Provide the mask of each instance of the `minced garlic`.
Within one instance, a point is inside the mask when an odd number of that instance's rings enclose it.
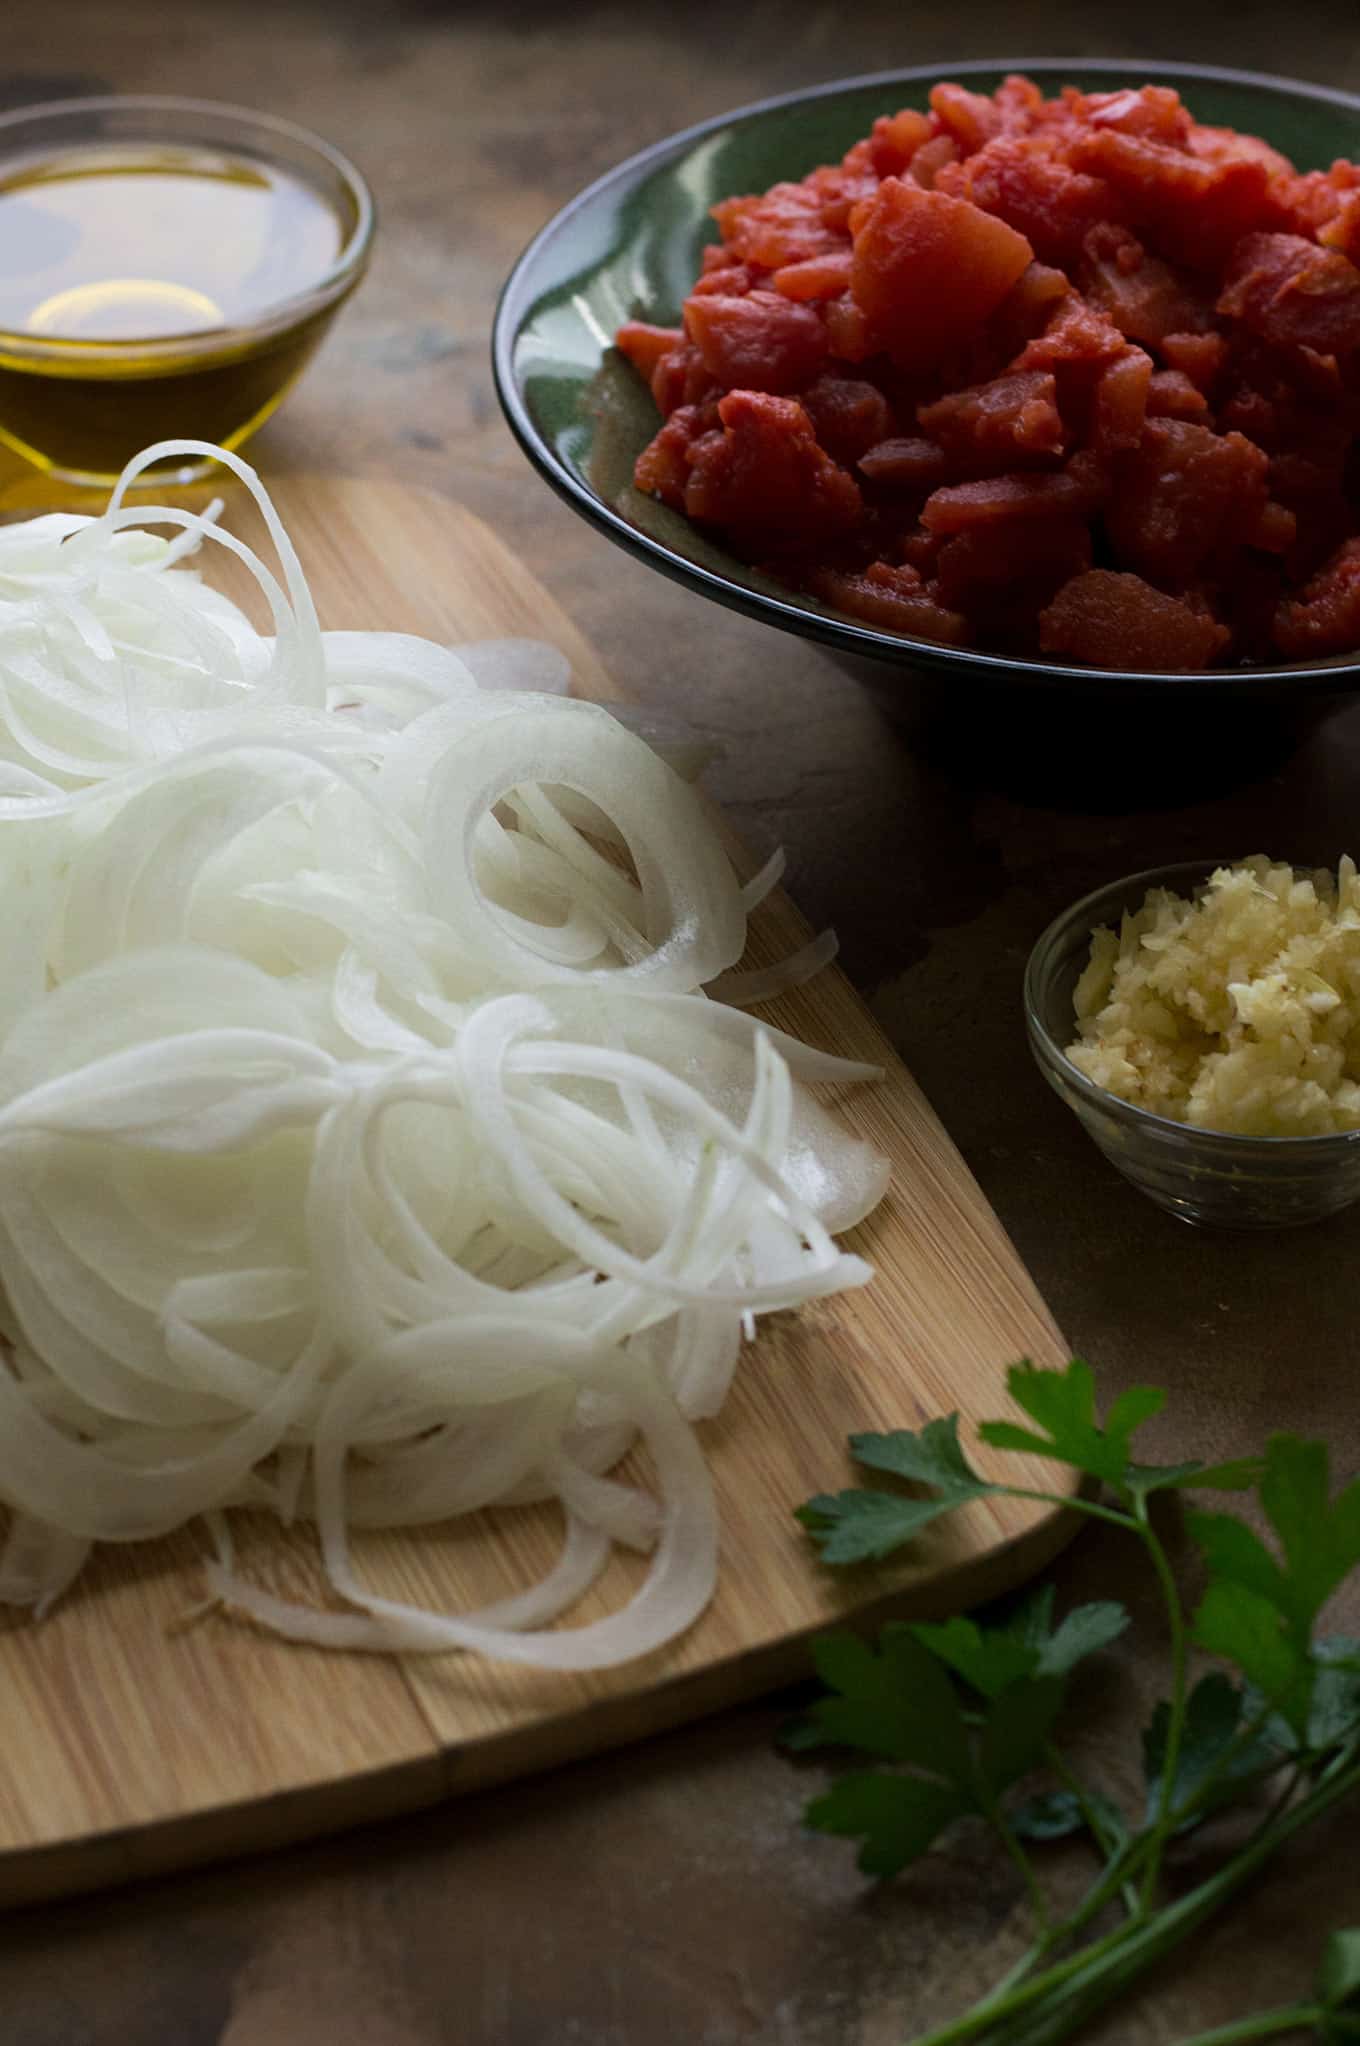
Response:
[[[1079,1038],[1066,1049],[1068,1058],[1095,1084],[1151,1112],[1201,1127],[1257,1136],[1311,1135],[1360,1128],[1360,882],[1354,861],[1342,859],[1336,880],[1322,870],[1302,879],[1293,868],[1255,856],[1236,866],[1219,868],[1194,901],[1154,888],[1136,913],[1124,915],[1118,936],[1106,926],[1094,931],[1090,958],[1073,996]]]

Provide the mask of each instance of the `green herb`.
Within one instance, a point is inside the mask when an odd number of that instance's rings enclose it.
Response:
[[[813,1651],[826,1693],[783,1734],[789,1748],[838,1747],[877,1765],[846,1769],[805,1811],[810,1827],[860,1841],[859,1867],[886,1879],[926,1852],[945,1829],[964,1816],[984,1820],[1012,1860],[1034,1908],[1035,1940],[1008,1976],[968,2013],[917,2041],[917,2046],[1055,2046],[1126,1990],[1225,1904],[1288,1840],[1360,1788],[1360,1642],[1318,1634],[1324,1606],[1360,1561],[1360,1478],[1334,1496],[1325,1445],[1277,1434],[1259,1459],[1155,1466],[1134,1459],[1133,1436],[1166,1402],[1160,1389],[1129,1389],[1099,1418],[1091,1367],[1077,1359],[1064,1373],[1017,1365],[1007,1382],[1027,1424],[994,1420],[978,1430],[986,1444],[1072,1465],[1089,1481],[1079,1496],[983,1479],[960,1444],[957,1414],[913,1431],[853,1435],[849,1448],[859,1466],[916,1488],[859,1487],[810,1499],[797,1513],[827,1564],[842,1567],[881,1559],[910,1541],[932,1520],[988,1493],[1055,1502],[1123,1529],[1141,1543],[1164,1600],[1170,1643],[1170,1696],[1158,1704],[1142,1737],[1146,1806],[1135,1821],[1069,1763],[1059,1739],[1070,1674],[1124,1631],[1129,1615],[1113,1602],[1081,1605],[1057,1620],[1049,1586],[1000,1626],[959,1617],[940,1625],[889,1623],[872,1646],[848,1631],[823,1637]],[[1185,2045],[1218,2046],[1304,2031],[1325,2042],[1360,2041],[1360,1927],[1332,1934],[1309,2001],[1241,2019]],[[1185,1488],[1254,1492],[1275,1540],[1270,1545],[1232,1513],[1193,1511],[1187,1521],[1208,1570],[1199,1607],[1188,1613],[1149,1508],[1155,1494]],[[1167,1902],[1162,1882],[1177,1839],[1236,1802],[1255,1823],[1212,1873]],[[1031,1847],[1080,1835],[1091,1845],[1098,1869],[1081,1903],[1061,1918],[1051,1909]],[[1191,1676],[1193,1649],[1229,1666]]]

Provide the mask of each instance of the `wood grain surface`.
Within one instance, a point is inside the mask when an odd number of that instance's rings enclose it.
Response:
[[[787,1679],[801,1665],[809,1632],[852,1610],[946,1611],[1008,1589],[1059,1547],[1067,1528],[1061,1513],[997,1496],[932,1525],[903,1566],[837,1576],[818,1567],[791,1513],[803,1496],[840,1482],[839,1445],[852,1430],[911,1425],[956,1408],[971,1422],[1004,1408],[1004,1366],[1020,1356],[1061,1362],[1062,1342],[1029,1277],[933,1113],[844,977],[833,968],[768,1008],[770,1019],[815,1044],[884,1066],[882,1082],[839,1090],[844,1119],[891,1158],[894,1180],[883,1206],[848,1240],[877,1266],[871,1287],[766,1319],[723,1415],[702,1430],[717,1482],[726,1562],[713,1606],[681,1640],[625,1669],[583,1676],[538,1672],[465,1656],[389,1659],[294,1648],[221,1613],[178,1625],[201,1597],[199,1537],[104,1552],[51,1618],[0,1634],[0,1903],[11,1903],[265,1845],[497,1781],[651,1732]],[[398,484],[299,476],[279,486],[275,500],[306,567],[323,625],[409,630],[448,640],[536,633],[569,654],[578,692],[599,698],[618,694],[598,659],[530,574],[478,519],[446,498]],[[545,1506],[359,1542],[360,1565],[384,1592],[439,1610],[468,1610],[547,1573],[560,1540],[557,1512]],[[285,1597],[316,1598],[322,1586],[307,1536],[247,1526],[241,1568]],[[777,958],[803,943],[808,927],[778,894],[754,918],[750,963]],[[619,1555],[572,1617],[589,1619],[620,1604],[641,1566]],[[254,510],[232,490],[226,516],[258,544]],[[229,558],[213,554],[206,570],[243,597]]]

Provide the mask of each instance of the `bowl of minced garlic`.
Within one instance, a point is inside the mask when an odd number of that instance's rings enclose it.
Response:
[[[1360,1199],[1360,876],[1349,857],[1335,871],[1302,869],[1257,855],[1236,863],[1185,865],[1129,877],[1082,900],[1053,922],[1035,946],[1026,975],[1026,1010],[1031,1043],[1042,1070],[1113,1163],[1163,1207],[1189,1221],[1260,1228],[1314,1220]]]

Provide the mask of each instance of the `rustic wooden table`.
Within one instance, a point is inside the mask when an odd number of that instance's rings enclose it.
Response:
[[[497,284],[532,231],[584,182],[655,137],[741,102],[852,71],[1009,51],[1224,61],[1360,87],[1354,0],[1303,0],[1281,36],[1278,9],[1237,0],[941,5],[543,0],[474,8],[449,0],[9,0],[0,50],[0,104],[106,90],[187,92],[267,107],[319,127],[358,157],[379,193],[383,221],[373,272],[317,364],[255,450],[267,473],[316,466],[407,479],[462,498],[526,555],[629,688],[724,747],[711,782],[749,839],[789,848],[791,890],[812,917],[838,925],[847,963],[959,1144],[1068,1332],[1111,1390],[1140,1377],[1176,1388],[1162,1448],[1247,1449],[1282,1424],[1328,1436],[1343,1468],[1360,1464],[1360,1411],[1351,1344],[1360,1298],[1355,1213],[1305,1233],[1244,1241],[1183,1230],[1114,1178],[1029,1065],[1017,1009],[1023,956],[1051,912],[1105,877],[1176,858],[1259,849],[1330,856],[1355,847],[1360,706],[1305,727],[1230,714],[1216,733],[1056,703],[1019,728],[972,701],[961,717],[840,669],[828,655],[678,592],[586,529],[533,477],[496,411],[486,351]],[[881,1894],[866,1889],[844,1847],[799,1833],[807,1780],[771,1751],[779,1700],[621,1754],[405,1822],[147,1889],[20,1914],[0,1929],[0,2037],[10,2046],[772,2046],[887,2046],[975,1997],[1017,1949],[1022,1915],[1010,1876],[968,1838]],[[1271,1884],[1095,2035],[1106,2046],[1172,2041],[1303,1986],[1327,1923],[1360,1922],[1360,1861],[1344,1816]],[[1087,1689],[1089,1747],[1112,1789],[1129,1791],[1136,1728],[1159,1682],[1156,1627],[1116,1545],[1097,1537],[1080,1540],[1059,1570],[1063,1593],[1131,1596],[1142,1625]]]

